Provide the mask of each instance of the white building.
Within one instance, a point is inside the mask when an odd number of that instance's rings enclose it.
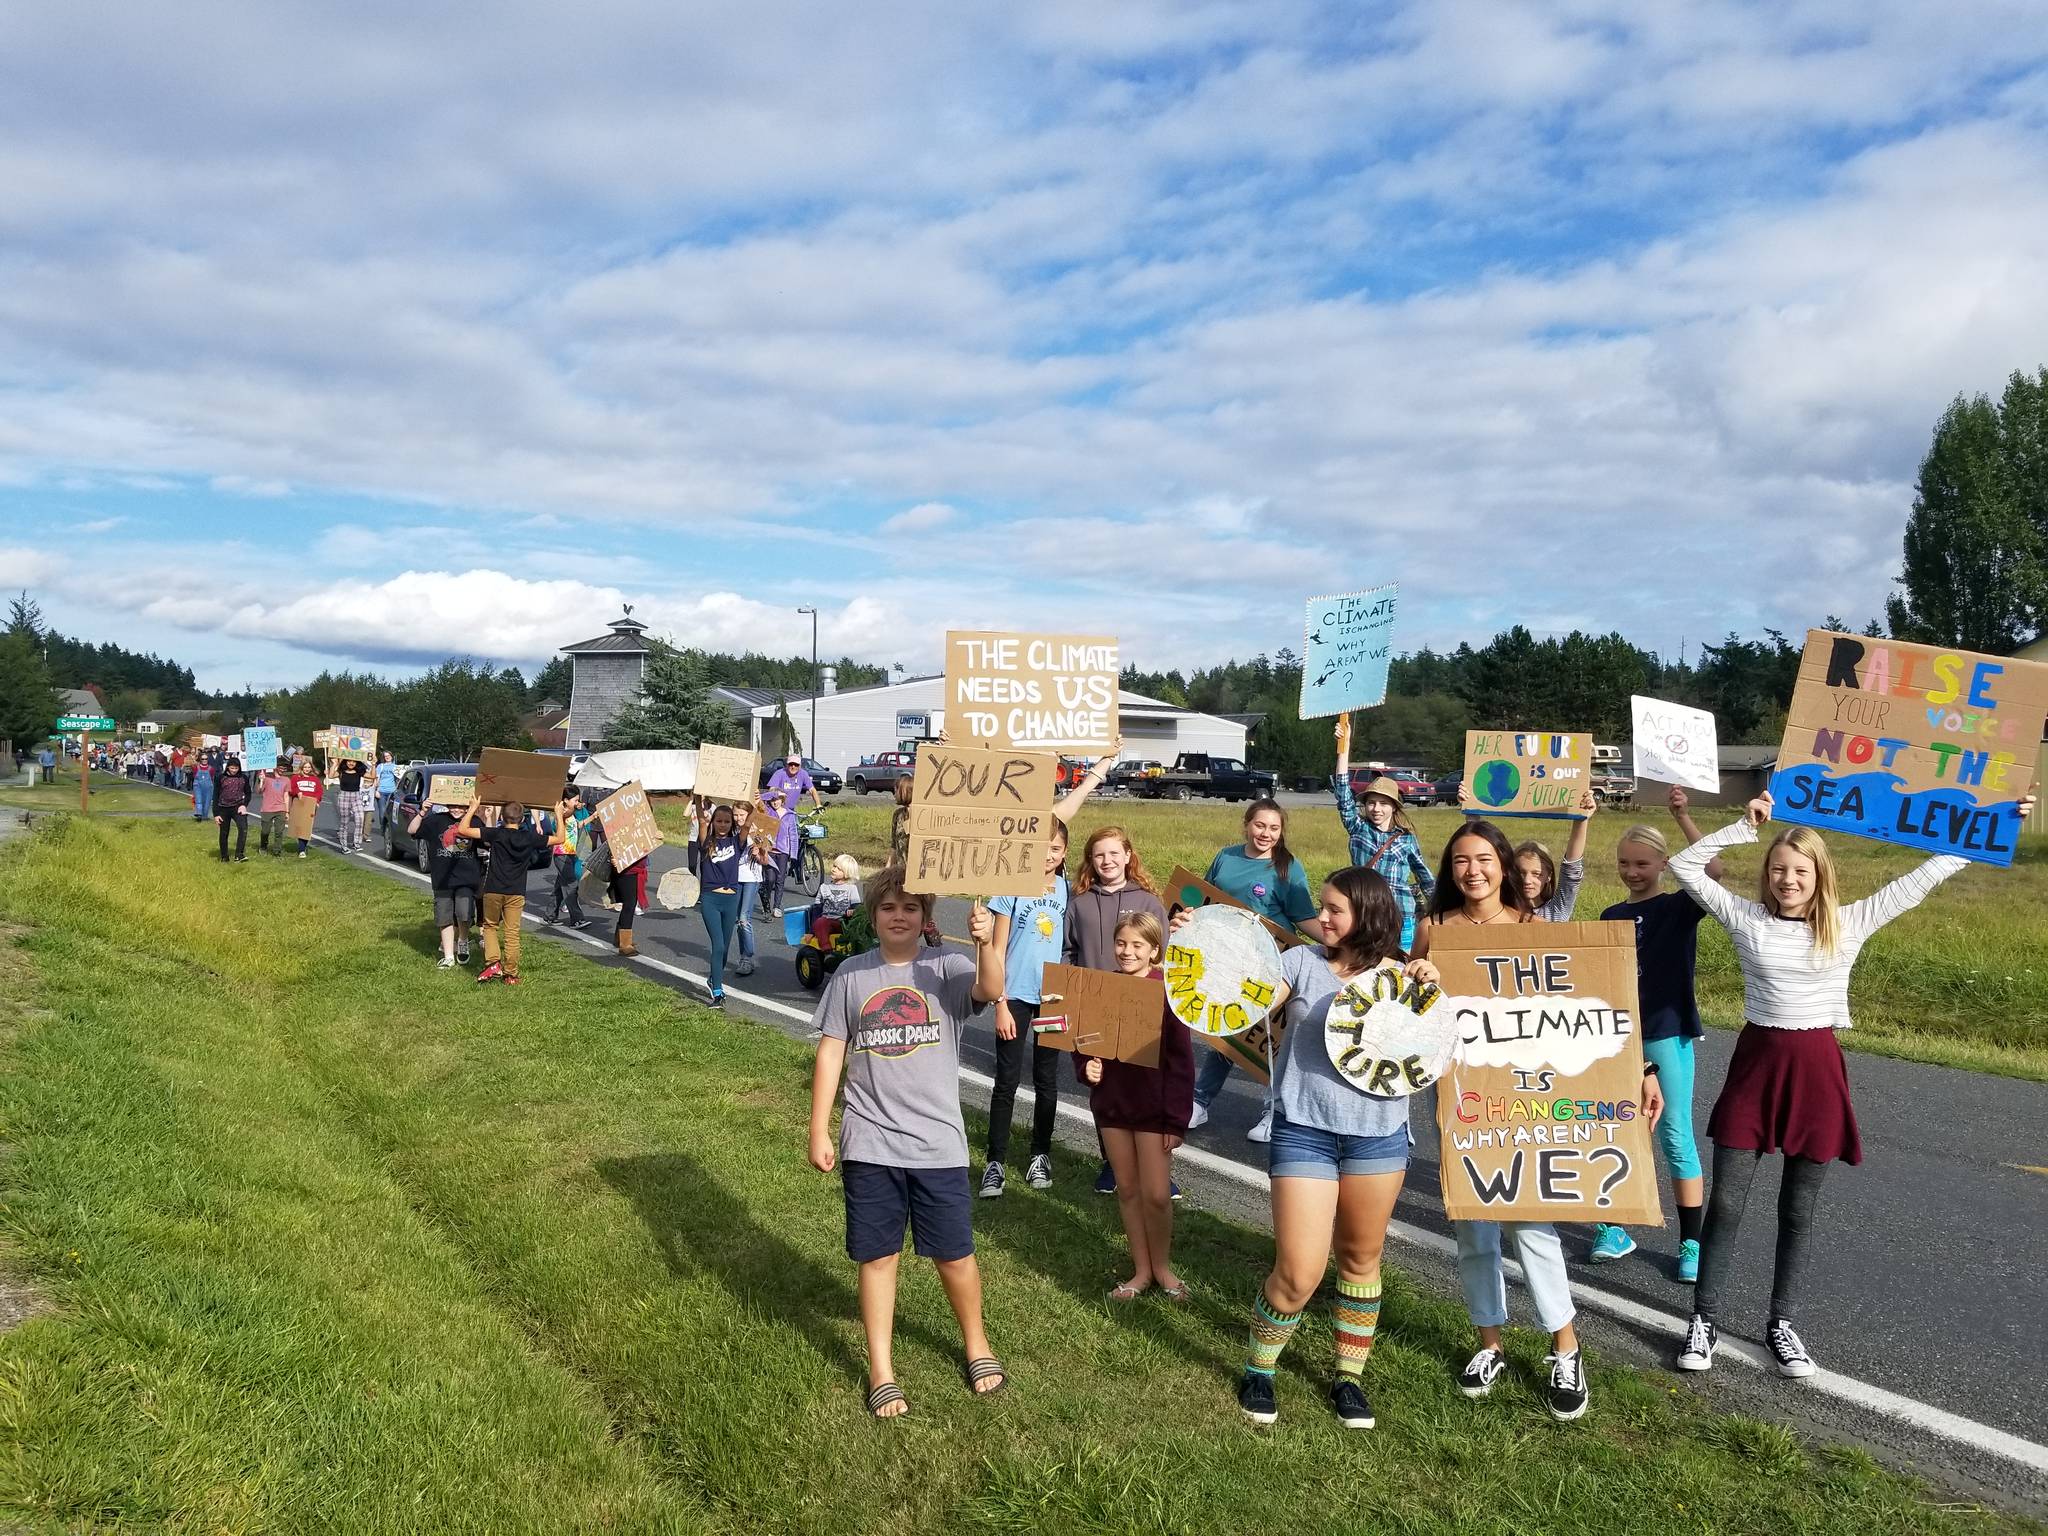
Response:
[[[897,749],[905,739],[930,739],[944,729],[944,677],[935,675],[895,683],[840,690],[817,697],[815,733],[812,728],[812,701],[806,696],[780,689],[791,722],[812,758],[841,772],[868,756]],[[1246,725],[1120,690],[1119,713],[1126,761],[1156,760],[1170,765],[1180,753],[1200,752],[1243,760],[1246,754]],[[776,722],[782,707],[773,696],[751,703],[748,743],[766,756],[784,750]],[[741,696],[753,690],[719,689],[720,696]]]

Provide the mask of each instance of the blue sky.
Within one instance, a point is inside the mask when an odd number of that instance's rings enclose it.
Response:
[[[294,684],[329,664],[405,670],[457,652],[526,665],[597,631],[623,600],[679,641],[801,652],[817,605],[826,652],[931,667],[947,625],[1115,631],[1143,665],[1191,665],[1298,643],[1304,597],[1401,582],[1405,645],[1481,640],[1500,626],[1617,628],[1668,653],[1721,633],[1876,613],[1894,574],[1913,473],[1942,405],[2048,361],[2048,39],[2033,5],[1874,0],[1759,5],[1480,0],[1365,8],[1284,3],[797,4],[761,10],[629,3],[494,6],[487,29],[459,13],[195,3],[165,10],[34,7],[10,19],[0,116],[0,586],[30,586],[62,629],[179,656],[210,686]]]

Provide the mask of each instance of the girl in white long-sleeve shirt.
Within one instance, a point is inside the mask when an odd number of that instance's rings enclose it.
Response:
[[[1821,835],[1801,826],[1780,833],[1767,852],[1758,902],[1737,897],[1706,876],[1706,866],[1726,846],[1757,840],[1757,828],[1772,816],[1769,794],[1750,802],[1746,818],[1690,846],[1670,860],[1669,870],[1689,894],[1728,930],[1743,973],[1746,1020],[1707,1128],[1715,1150],[1693,1315],[1677,1365],[1700,1372],[1712,1365],[1721,1293],[1756,1166],[1767,1152],[1784,1155],[1773,1290],[1766,1336],[1783,1376],[1810,1376],[1815,1367],[1792,1325],[1791,1314],[1808,1257],[1813,1210],[1829,1162],[1861,1163],[1862,1153],[1843,1055],[1834,1031],[1851,1027],[1848,1000],[1850,975],[1862,945],[1883,926],[1908,911],[1968,862],[1955,856],[1936,856],[1861,902],[1839,906],[1835,870]]]

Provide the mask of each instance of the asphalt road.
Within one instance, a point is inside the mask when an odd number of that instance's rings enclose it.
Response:
[[[1912,1461],[1951,1483],[2048,1512],[2048,1451],[2031,1471],[2004,1453],[1972,1454],[1968,1424],[1931,1435],[1901,1420],[1912,1415],[1852,1401],[1857,1382],[2034,1443],[2048,1438],[2048,1424],[2034,1371],[2040,1351],[2048,1227],[2048,1086],[1852,1053],[1849,1066],[1865,1141],[1865,1164],[1831,1171],[1818,1216],[1818,1245],[1799,1322],[1809,1347],[1827,1372],[1852,1379],[1839,1397],[1726,1364],[1695,1386],[1746,1410],[1814,1426]],[[1676,1228],[1637,1231],[1638,1253],[1607,1266],[1585,1263],[1591,1229],[1568,1229],[1565,1242],[1584,1305],[1616,1316],[1586,1319],[1596,1343],[1645,1365],[1668,1365],[1678,1341],[1655,1313],[1684,1317],[1691,1291],[1674,1280]],[[1181,1177],[1197,1201],[1263,1223],[1264,1148],[1243,1139],[1260,1108],[1260,1086],[1238,1074],[1215,1106],[1211,1124],[1191,1135]],[[1413,1232],[1393,1261],[1456,1289],[1443,1249],[1431,1094],[1413,1117],[1419,1140],[1396,1218]],[[727,979],[733,1007],[799,1035],[816,996],[800,987],[778,920],[756,920],[759,962],[753,977]],[[1769,1164],[1753,1191],[1726,1313],[1728,1336],[1759,1339],[1768,1297],[1777,1179]],[[640,950],[654,960],[701,977],[708,951],[695,911],[644,913],[635,931]],[[1734,1036],[1712,1030],[1699,1051],[1697,1118],[1702,1127],[1724,1075]],[[1084,1115],[1062,1116],[1062,1141],[1083,1166],[1095,1158]],[[962,1064],[981,1075],[993,1072],[992,1031],[977,1031],[967,1040]],[[941,903],[942,931],[965,934],[966,903]],[[655,854],[652,884],[683,861],[679,849]],[[536,873],[528,910],[543,907],[543,877]],[[586,938],[609,936],[608,915],[601,912]],[[702,995],[670,974],[657,973],[680,990]],[[1063,1097],[1078,1106],[1080,1097],[1063,1077]],[[323,806],[321,831],[331,838],[331,811]],[[1018,1127],[1028,1116],[1028,1074]],[[389,868],[374,851],[363,863]],[[986,1102],[971,1080],[965,1094]],[[1604,1307],[1590,1292],[1617,1299]]]

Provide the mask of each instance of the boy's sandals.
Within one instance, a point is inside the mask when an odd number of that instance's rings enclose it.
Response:
[[[998,1395],[1008,1386],[1006,1370],[995,1357],[982,1357],[966,1362],[966,1380],[975,1396],[986,1398]],[[996,1385],[985,1387],[981,1384],[992,1379]]]
[[[894,1381],[879,1384],[871,1388],[866,1396],[866,1407],[870,1414],[877,1419],[886,1419],[903,1416],[883,1414],[881,1409],[892,1404],[901,1403],[905,1404],[904,1413],[908,1412],[908,1397]]]

